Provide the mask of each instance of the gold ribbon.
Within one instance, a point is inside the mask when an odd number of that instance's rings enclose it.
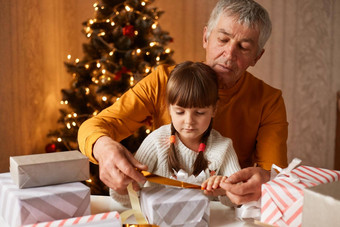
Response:
[[[132,187],[132,183],[130,183],[127,188],[131,204],[132,207],[133,208],[126,211],[125,211],[120,214],[122,222],[123,224],[130,216],[134,215],[137,223],[142,225],[143,226],[144,224],[148,224],[147,220],[145,219],[140,207],[139,198],[136,191],[134,191]],[[136,226],[138,226],[137,224]]]

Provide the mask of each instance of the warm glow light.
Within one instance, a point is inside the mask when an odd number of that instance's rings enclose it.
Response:
[[[141,3],[142,6],[145,6],[146,4],[143,0]]]
[[[91,33],[89,33],[86,35],[89,39],[91,37]]]
[[[92,25],[94,22],[92,19],[88,21],[90,22],[89,23]]]
[[[114,52],[112,51],[108,54],[111,56],[113,56]]]
[[[97,7],[98,5],[98,3],[94,3],[93,6],[93,7]]]
[[[80,63],[78,62],[80,61],[78,57],[76,60],[75,58],[75,62],[78,63]]]
[[[76,126],[76,122],[73,121],[72,124],[74,126]]]
[[[72,114],[68,114],[67,117],[70,118],[72,117]]]
[[[89,64],[85,64],[85,68],[88,69],[89,69],[90,65],[89,67]]]
[[[153,23],[155,24],[152,24],[151,28],[152,26],[152,29],[156,29],[157,27],[157,22]]]
[[[102,32],[97,35],[99,36],[105,36],[106,33],[104,32]]]
[[[68,129],[71,129],[71,125],[72,124],[68,123],[66,125]]]
[[[149,73],[150,72],[150,68],[148,67],[145,69],[145,73]]]
[[[126,5],[125,7],[126,11],[129,11],[127,12],[131,11],[131,8],[130,7]]]
[[[137,37],[138,34],[138,31],[136,31],[138,30],[134,31],[134,33]]]
[[[77,117],[77,113],[73,113],[73,117],[76,118]]]
[[[98,111],[94,111],[93,114],[95,117],[98,113]]]
[[[99,62],[96,64],[97,68],[100,68],[101,66],[101,64]]]
[[[148,134],[152,131],[150,129],[146,129],[145,133],[146,132]]]
[[[85,182],[92,183],[92,179],[87,179],[89,180],[85,180],[87,181]]]
[[[106,102],[107,101],[107,97],[105,96],[103,96],[102,99],[102,101]]]
[[[67,59],[70,60],[71,59],[71,55],[69,55],[71,54],[67,55]]]
[[[141,49],[137,49],[136,51],[138,55],[139,54],[141,53]]]
[[[116,24],[113,22],[111,22],[111,26],[114,26]]]
[[[134,84],[134,77],[132,76],[130,76],[130,86],[133,86]]]
[[[158,55],[156,58],[156,61],[160,61],[160,57]]]
[[[152,47],[157,44],[155,43],[157,42],[152,42],[149,44],[151,48]]]
[[[62,142],[62,138],[58,137],[60,138],[57,138],[58,143],[59,142]]]
[[[106,22],[109,23],[110,23],[110,19],[107,19]]]
[[[150,55],[150,52],[146,52],[146,55]]]
[[[102,69],[102,74],[105,74],[106,72],[106,70],[104,69]]]
[[[166,52],[167,54],[171,52],[171,50],[172,49],[168,48],[165,50],[165,54]]]
[[[89,88],[85,88],[85,93],[87,96],[90,92],[90,89]]]

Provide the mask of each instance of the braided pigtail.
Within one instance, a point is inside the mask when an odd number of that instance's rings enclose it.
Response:
[[[203,171],[208,168],[208,161],[205,156],[204,153],[208,137],[209,137],[212,127],[212,119],[208,128],[204,133],[202,136],[198,151],[198,155],[194,163],[194,166],[193,175],[197,176],[198,175]]]
[[[170,147],[168,157],[168,163],[169,171],[173,173],[173,169],[177,171],[179,171],[181,168],[180,163],[179,163],[175,148],[175,138],[176,130],[173,125],[173,123],[171,123],[171,130],[170,143]]]

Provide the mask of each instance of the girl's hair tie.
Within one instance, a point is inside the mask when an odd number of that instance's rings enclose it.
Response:
[[[200,143],[199,147],[198,152],[204,152],[205,150],[206,145],[204,143]]]
[[[174,144],[176,139],[175,135],[171,135],[170,138],[170,144]]]

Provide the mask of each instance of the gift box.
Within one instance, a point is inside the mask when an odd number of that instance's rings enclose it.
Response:
[[[163,227],[168,226],[208,226],[209,222],[210,214],[209,199],[205,196],[201,190],[191,189],[185,189],[169,187],[146,187],[141,190],[140,197],[141,210],[150,224],[158,225]]]
[[[302,226],[310,227],[329,226],[339,226],[340,220],[339,209],[340,211],[340,180],[332,183],[315,186],[310,188],[304,189],[304,198],[302,218]]]
[[[338,181],[340,177],[340,172],[338,171],[319,168],[306,166],[300,166],[294,169],[291,165],[270,181],[262,185],[261,210],[261,222],[276,226],[301,226],[302,218],[302,210],[304,193],[303,189],[321,184],[323,184]]]
[[[119,213],[115,211],[111,211],[113,212],[109,212],[85,216],[66,219],[59,220],[48,222],[44,222],[36,224],[26,225],[22,227],[59,227],[74,226],[78,227],[79,226],[85,227],[89,226],[93,227],[97,226],[104,227],[121,227],[122,225]]]
[[[0,174],[0,214],[7,223],[12,227],[48,221],[82,216],[90,214],[90,188],[79,182],[61,184],[50,186],[38,187],[23,189],[19,189],[12,179],[10,173]]]
[[[10,157],[10,172],[14,181],[18,186],[20,188],[25,188],[48,185],[82,181],[89,179],[89,159],[78,151],[64,151],[66,152],[61,152],[38,154],[18,156]]]

